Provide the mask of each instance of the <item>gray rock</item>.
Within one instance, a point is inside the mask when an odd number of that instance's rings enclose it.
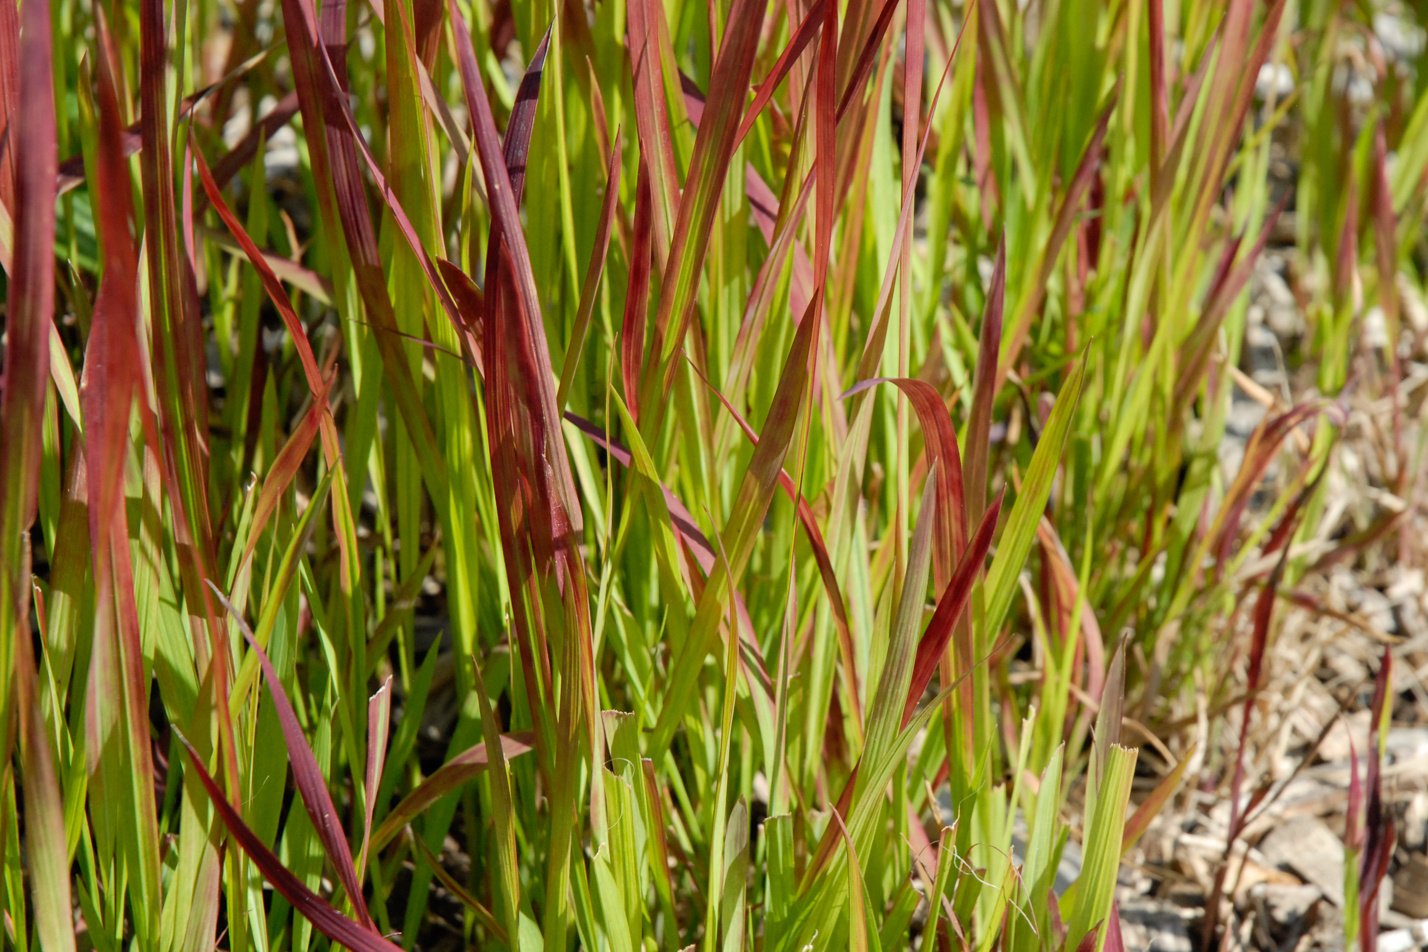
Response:
[[[1158,952],[1193,952],[1196,946],[1192,936],[1193,912],[1171,902],[1150,897],[1135,897],[1119,902],[1119,912],[1125,948]]]
[[[1344,849],[1342,842],[1323,821],[1311,815],[1291,818],[1270,831],[1259,844],[1260,852],[1272,863],[1293,872],[1305,882],[1315,886],[1338,907],[1343,905],[1343,871]]]
[[[1252,896],[1260,911],[1275,928],[1282,929],[1303,921],[1314,905],[1325,898],[1320,888],[1312,884],[1294,885],[1264,883],[1256,886]]]

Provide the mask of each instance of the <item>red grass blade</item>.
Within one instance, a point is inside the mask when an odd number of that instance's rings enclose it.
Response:
[[[193,157],[203,189],[213,208],[240,246],[257,272],[261,283],[271,302],[279,313],[292,338],[311,393],[316,403],[325,407],[327,388],[320,371],[305,328],[292,307],[286,291],[264,255],[224,200],[216,180],[200,152],[194,150]]]
[[[322,20],[322,35],[325,43],[317,46],[319,68],[317,76],[320,91],[324,97],[327,114],[340,121],[345,133],[342,138],[347,146],[354,147],[375,183],[379,196],[388,210],[406,244],[415,257],[436,297],[454,326],[459,330],[462,326],[455,303],[445,283],[441,280],[436,263],[427,250],[394,190],[390,186],[358,127],[346,99],[343,81],[345,72],[339,72],[328,54],[327,45],[345,43],[345,23],[336,19],[336,15],[328,15],[330,10],[343,4],[324,5]],[[365,210],[366,202],[363,196],[360,203]],[[312,0],[299,0],[310,5]]]
[[[488,360],[492,360],[491,337],[501,338],[494,316],[502,310],[498,294],[503,272],[508,270],[516,303],[523,309],[521,331],[538,362],[545,365],[546,373],[536,374],[531,382],[544,419],[558,430],[558,415],[553,412],[555,403],[543,324],[540,318],[540,305],[517,207],[519,195],[510,173],[509,158],[523,156],[530,143],[510,136],[506,152],[502,148],[469,35],[458,32],[456,43],[460,74],[475,133],[476,147],[485,179],[492,216],[492,238],[488,250],[485,293],[487,306],[485,334]],[[573,498],[573,485],[569,481],[568,466],[563,465],[565,485],[570,489],[567,499]],[[450,12],[453,25],[463,23],[453,1]],[[556,437],[557,454],[564,465],[563,445]]]
[[[655,321],[653,351],[657,358],[656,372],[646,376],[641,402],[651,411],[647,419],[652,432],[657,428],[667,401],[658,400],[660,394],[670,392],[679,363],[675,358],[683,346],[684,338],[696,304],[696,288],[709,246],[710,236],[734,150],[738,122],[758,46],[765,8],[762,0],[735,0],[728,17],[728,24],[710,80],[710,98],[697,133],[686,186],[680,203]]]
[[[97,223],[102,244],[103,267],[86,354],[82,388],[92,500],[91,529],[98,553],[109,548],[94,531],[94,523],[121,509],[123,445],[127,440],[138,355],[137,251],[130,231],[133,215],[130,178],[120,146],[120,111],[109,43],[101,39],[98,60],[99,149],[96,159]],[[108,36],[101,18],[100,37]],[[118,537],[127,545],[127,533]]]
[[[736,146],[742,142],[782,81],[810,43],[820,32],[827,0],[816,0],[806,12],[796,31],[765,79],[757,89],[752,103],[747,111],[736,136]]]
[[[493,448],[514,450],[515,445],[501,431],[509,427],[525,430],[521,442],[526,444],[536,502],[547,518],[530,519],[537,555],[544,560],[559,552],[573,566],[581,562],[574,540],[582,525],[556,410],[552,373],[538,296],[516,204],[516,191],[499,145],[494,121],[469,36],[457,40],[462,80],[475,131],[475,140],[491,204],[492,233],[487,252],[486,308],[483,351],[488,362],[488,392],[493,395],[488,420]],[[494,461],[497,491],[521,492],[514,480],[519,460]],[[520,560],[508,564],[514,589],[520,587]],[[513,407],[523,403],[527,423],[518,426],[512,418]],[[570,574],[583,596],[583,569]],[[514,539],[514,526],[506,526],[502,536],[508,543]],[[453,4],[452,23],[462,22]],[[522,150],[529,145],[511,142]],[[532,466],[531,459],[546,461]],[[503,517],[512,515],[503,508]]]
[[[283,0],[283,16],[294,79],[305,128],[326,133],[307,137],[315,178],[331,183],[331,190],[319,188],[318,195],[325,221],[343,234],[359,295],[378,334],[376,340],[394,398],[426,478],[438,493],[446,483],[446,469],[405,355],[398,344],[396,320],[359,171],[357,154],[360,142],[340,90],[345,69],[339,73],[319,39],[319,26],[309,0]],[[346,23],[344,0],[323,4],[323,41],[330,41],[341,60]],[[444,305],[449,295],[437,295]],[[337,95],[332,94],[332,85],[340,87]],[[458,315],[453,302],[450,314]]]
[[[882,383],[890,383],[898,387],[913,406],[923,430],[929,467],[935,465],[937,530],[933,547],[935,585],[940,589],[950,580],[954,566],[965,546],[967,531],[967,511],[963,480],[963,470],[955,432],[947,406],[941,395],[927,382],[911,378],[874,378],[862,382],[849,390],[844,396],[854,395]]]
[[[297,475],[319,431],[327,423],[324,405],[313,403],[273,459],[262,482],[242,561],[246,563],[252,556],[258,545],[263,531],[278,508]]]
[[[969,599],[978,574],[981,570],[999,518],[1003,498],[999,495],[988,510],[981,524],[971,539],[939,601],[918,645],[912,677],[902,719],[902,727],[910,721],[918,702],[945,654],[956,624]]]
[[[205,767],[194,748],[182,735],[178,735],[188,754],[189,762],[206,791],[212,804],[233,838],[252,860],[264,877],[297,911],[311,922],[323,935],[358,952],[401,952],[399,947],[342,914],[299,880],[244,822],[241,816],[225,799],[223,792]]]
[[[535,119],[539,91],[550,39],[549,29],[543,36],[519,85],[514,106],[504,136],[504,151],[507,169],[511,180],[515,201],[518,206],[522,197],[528,152]]]
[[[1087,934],[1078,945],[1078,952],[1097,952],[1098,948],[1102,952],[1124,952],[1125,947],[1117,905],[1113,899],[1111,910],[1107,920]]]
[[[1377,947],[1379,931],[1379,894],[1395,849],[1396,827],[1391,813],[1385,809],[1382,786],[1381,753],[1391,717],[1392,653],[1385,647],[1376,681],[1371,707],[1371,720],[1376,736],[1370,736],[1367,778],[1367,801],[1363,815],[1364,846],[1360,862],[1359,885],[1360,945],[1362,952],[1373,952]]]
[[[359,882],[365,875],[372,831],[372,825],[379,787],[384,769],[391,718],[393,677],[389,675],[369,700],[368,711],[368,744],[365,789],[363,843],[358,857],[356,874]]]
[[[139,7],[140,43],[141,185],[144,198],[146,261],[150,300],[152,365],[158,391],[158,438],[154,449],[162,458],[161,472],[168,494],[178,550],[181,582],[193,599],[188,608],[207,636],[195,642],[195,660],[213,698],[219,726],[219,748],[230,793],[236,796],[239,772],[228,695],[231,686],[230,643],[204,581],[215,576],[216,552],[210,518],[207,422],[208,414],[203,331],[195,278],[179,224],[167,87],[168,61],[167,16],[163,0],[141,0]]]
[[[455,756],[422,782],[387,815],[372,837],[372,849],[380,849],[428,806],[478,775],[490,765],[486,744],[482,742]],[[501,755],[508,761],[534,750],[534,732],[522,731],[504,734],[501,738]]]
[[[836,203],[837,173],[836,134],[840,111],[834,109],[839,36],[837,4],[829,2],[824,5],[818,52],[813,78],[814,97],[813,101],[815,192],[813,265],[814,269],[814,320],[821,322],[826,293],[829,262],[832,251],[832,233],[837,212]],[[816,337],[812,352],[814,362],[819,357]],[[888,0],[886,7],[891,10],[896,0]]]
[[[437,264],[456,304],[461,323],[458,332],[466,359],[476,370],[478,374],[484,377],[484,360],[481,353],[482,330],[485,310],[485,295],[473,279],[456,264],[444,258],[438,258]]]
[[[29,1],[23,6],[23,33],[2,36],[16,26],[9,13],[0,15],[0,51],[8,54],[0,69],[7,89],[18,68],[18,101],[3,116],[15,173],[13,201],[15,245],[8,284],[4,392],[0,397],[5,445],[0,466],[4,495],[0,502],[0,765],[0,772],[9,773],[14,739],[19,738],[20,774],[14,784],[23,787],[24,860],[35,887],[32,900],[40,945],[63,951],[75,948],[62,800],[47,726],[35,694],[38,681],[31,640],[29,531],[36,519],[55,283],[54,262],[56,135],[49,4]]]
[[[279,313],[294,343],[313,401],[312,409],[276,459],[261,494],[258,514],[262,517],[251,533],[244,560],[251,556],[264,523],[291,482],[311,445],[314,434],[321,432],[325,462],[328,468],[340,474],[343,470],[341,447],[337,430],[327,398],[328,387],[301,320],[294,311],[275,271],[223,199],[218,185],[199,152],[192,153],[207,198],[254,267],[270,300]],[[342,478],[333,497],[332,519],[345,577],[357,558],[341,525],[348,505],[347,489]]]
[[[1164,0],[1150,0],[1148,7],[1149,43],[1150,47],[1149,64],[1151,107],[1150,150],[1151,174],[1158,175],[1169,144],[1169,97],[1166,70],[1166,47],[1164,12]]]
[[[663,5],[655,0],[634,0],[627,8],[628,48],[632,59],[634,105],[637,141],[648,168],[653,199],[658,203],[659,214],[653,217],[654,244],[662,272],[670,246],[675,210],[680,205],[680,184],[666,99],[664,72],[669,41]]]
[[[1394,212],[1388,170],[1388,151],[1385,129],[1386,118],[1380,118],[1374,134],[1372,219],[1374,227],[1376,259],[1379,273],[1378,294],[1386,325],[1389,330],[1388,362],[1391,378],[1389,393],[1399,393],[1403,373],[1402,359],[1397,345],[1401,334],[1401,322],[1399,296],[1395,277],[1398,257],[1397,219]],[[1393,444],[1396,459],[1393,476],[1396,485],[1401,485],[1410,477],[1401,401],[1396,395],[1390,401]]]
[[[997,368],[1001,342],[1006,280],[1006,249],[1004,236],[999,243],[978,342],[978,352],[973,381],[973,396],[967,425],[966,450],[966,477],[967,519],[973,523],[979,522],[985,507],[990,463],[990,427],[998,380]]]
[[[641,155],[637,182],[635,214],[630,252],[630,271],[620,335],[621,353],[621,376],[626,402],[632,418],[639,422],[639,388],[642,380],[651,267],[653,224],[651,185],[648,164]]]
[[[1226,495],[1212,530],[1210,550],[1217,565],[1223,565],[1228,559],[1234,541],[1238,536],[1242,520],[1252,498],[1254,488],[1269,466],[1283,441],[1299,426],[1322,412],[1337,421],[1343,413],[1323,399],[1297,405],[1276,416],[1265,419],[1252,433],[1239,469]]]
[[[878,53],[901,0],[884,0],[878,18],[860,50],[852,72],[838,102],[837,116],[840,122],[856,95],[863,93],[865,87]]]
[[[570,923],[567,896],[575,847],[579,765],[595,757],[597,720],[594,652],[582,542],[582,513],[567,455],[541,307],[517,205],[519,194],[508,167],[522,161],[530,142],[509,135],[504,156],[469,34],[456,39],[459,69],[473,125],[476,148],[491,211],[491,228],[486,250],[483,352],[486,362],[487,434],[494,492],[505,502],[496,508],[520,660],[530,676],[539,664],[542,676],[527,678],[527,689],[541,739],[541,774],[548,783],[551,820],[546,879],[547,904],[543,912],[546,943],[564,945]],[[451,23],[464,23],[451,0]]]
[[[50,75],[50,21],[48,11],[40,12],[27,2],[18,59],[4,69],[20,68],[21,95],[9,131],[16,143],[24,141],[24,149],[15,148],[15,247],[8,287],[3,401],[5,438],[4,479],[5,570],[16,586],[7,592],[15,601],[0,608],[28,620],[28,559],[22,564],[19,551],[21,540],[36,516],[42,423],[49,364],[50,329],[54,304],[53,244],[55,229],[54,189],[55,143],[56,131]],[[28,621],[18,629],[28,634]],[[8,666],[0,677],[10,677]]]
[[[1231,850],[1244,829],[1249,815],[1256,803],[1268,793],[1267,786],[1256,792],[1246,805],[1243,789],[1247,774],[1245,762],[1252,716],[1261,685],[1264,663],[1278,590],[1288,561],[1290,549],[1285,545],[1260,591],[1253,607],[1252,638],[1249,650],[1245,694],[1230,786],[1230,808],[1224,858],[1217,870],[1206,906],[1207,911],[1203,925],[1203,937],[1207,946],[1217,936],[1219,927],[1219,903],[1224,891]],[[1291,525],[1297,522],[1301,508],[1310,493],[1306,490],[1299,494],[1281,519],[1284,524]]]
[[[81,401],[85,422],[89,526],[95,585],[95,628],[88,688],[87,728],[105,735],[105,748],[90,758],[91,791],[123,801],[132,812],[123,822],[138,825],[133,841],[140,851],[134,878],[135,932],[148,940],[153,934],[156,915],[145,907],[156,903],[159,877],[158,832],[152,785],[140,782],[123,789],[122,775],[153,776],[148,724],[148,689],[132,573],[129,527],[123,489],[124,469],[128,453],[130,415],[137,384],[139,321],[137,294],[137,252],[130,231],[132,212],[128,166],[119,147],[121,129],[115,65],[103,16],[98,19],[99,154],[96,158],[98,227],[102,238],[104,267],[95,306],[81,383]]]
[[[18,152],[15,143],[19,136],[17,119],[20,94],[20,24],[17,0],[0,0],[0,205],[13,219],[16,208],[16,177],[15,156]],[[5,262],[6,270],[11,266]]]
[[[264,680],[277,713],[286,744],[295,784],[316,832],[356,912],[359,925],[375,935],[375,929],[366,905],[348,842],[318,763],[290,701],[268,657],[237,610],[210,580],[210,588],[240,626],[250,647],[256,654],[264,674]]]

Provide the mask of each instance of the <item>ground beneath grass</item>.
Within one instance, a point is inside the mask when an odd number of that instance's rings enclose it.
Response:
[[[1312,567],[1299,584],[1278,599],[1280,625],[1268,649],[1264,684],[1255,699],[1247,735],[1246,790],[1267,789],[1240,838],[1227,850],[1230,810],[1228,779],[1204,772],[1159,818],[1122,872],[1119,900],[1127,948],[1177,952],[1199,948],[1206,904],[1223,867],[1226,886],[1220,916],[1230,924],[1232,948],[1298,950],[1342,947],[1344,931],[1344,836],[1354,758],[1362,769],[1372,742],[1369,705],[1375,676],[1386,647],[1393,657],[1391,719],[1383,761],[1384,805],[1395,821],[1399,838],[1380,898],[1380,951],[1428,948],[1428,602],[1428,516],[1423,507],[1428,356],[1428,304],[1404,283],[1400,288],[1405,325],[1396,420],[1388,368],[1374,354],[1384,334],[1382,313],[1372,308],[1365,315],[1356,371],[1343,402],[1349,418],[1329,476],[1328,506],[1304,552]],[[1232,473],[1254,428],[1267,415],[1318,396],[1301,305],[1303,264],[1288,243],[1269,249],[1255,271],[1246,350],[1239,365],[1230,430],[1238,438],[1223,447],[1222,463]],[[1178,759],[1217,748],[1231,756],[1242,720],[1247,661],[1243,657],[1226,675],[1238,685],[1235,703],[1221,719],[1199,710],[1193,723],[1158,727],[1159,738]],[[1398,445],[1408,451],[1407,492],[1391,492]],[[1290,188],[1293,174],[1286,160],[1280,170]],[[1293,234],[1292,210],[1279,231]],[[1224,633],[1247,644],[1246,631]],[[1269,486],[1288,476],[1271,471]]]

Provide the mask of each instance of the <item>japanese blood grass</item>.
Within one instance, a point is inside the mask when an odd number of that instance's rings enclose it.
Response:
[[[1136,751],[1121,745],[1120,711],[1173,724],[1202,672],[1232,651],[1217,640],[1256,557],[1277,557],[1273,577],[1250,574],[1264,604],[1310,568],[1291,543],[1316,514],[1363,297],[1379,299],[1395,341],[1421,217],[1428,99],[1420,83],[1355,125],[1342,121],[1328,53],[1361,14],[1337,4],[925,3],[920,0],[526,3],[450,0],[80,3],[0,0],[0,254],[6,298],[0,656],[1,943],[21,949],[422,948],[451,942],[512,948],[1079,948],[1118,947],[1116,868],[1184,777],[1184,760],[1133,799]],[[1324,280],[1309,310],[1325,399],[1270,414],[1228,480],[1216,463],[1246,324],[1246,282],[1277,221],[1266,174],[1275,129],[1292,121],[1306,135],[1295,240]],[[1350,838],[1362,936],[1388,851],[1373,757]],[[1291,485],[1266,515],[1249,502],[1284,448],[1301,454]],[[1294,62],[1305,82],[1287,103],[1255,98],[1262,65]],[[1057,861],[1073,836],[1085,857],[1076,883],[1057,892]],[[1260,665],[1273,616],[1266,606],[1250,652]]]

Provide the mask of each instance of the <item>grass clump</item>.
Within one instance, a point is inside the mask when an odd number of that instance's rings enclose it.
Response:
[[[1353,100],[1344,43],[1375,51],[1369,4],[977,2],[504,3],[426,0],[46,4],[0,0],[0,251],[6,302],[0,660],[3,944],[21,949],[594,948],[1116,948],[1116,870],[1187,776],[1232,781],[1236,807],[1260,788],[1230,723],[1250,724],[1277,597],[1329,557],[1313,544],[1353,372],[1367,359],[1377,391],[1395,395],[1404,322],[1399,285],[1418,282],[1428,108],[1419,61],[1367,59],[1385,102]],[[1263,251],[1287,231],[1308,275],[1303,349],[1321,396],[1270,405],[1233,466],[1223,463],[1251,316],[1248,289]],[[1378,814],[1349,832],[1369,909],[1385,858]],[[1415,460],[1396,399],[1389,487],[1407,493]],[[1387,330],[1375,353],[1354,344],[1369,306]],[[1083,859],[1069,884],[1056,876],[1071,841]],[[1193,747],[1184,717],[1214,723]],[[1356,542],[1394,532],[1387,515]],[[1247,657],[1245,683],[1220,676]]]

